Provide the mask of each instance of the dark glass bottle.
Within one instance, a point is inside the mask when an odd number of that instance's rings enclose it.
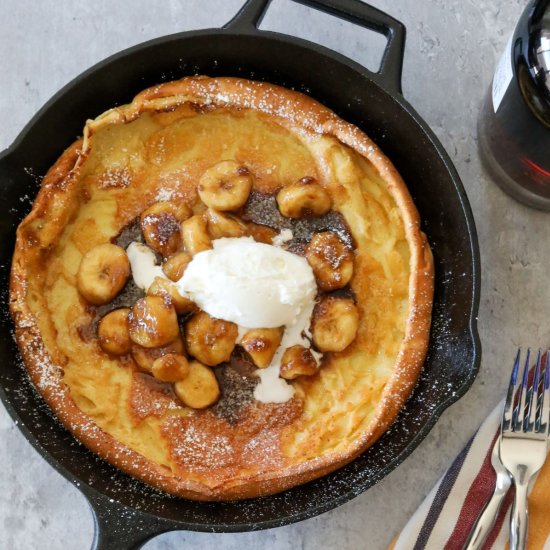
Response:
[[[535,0],[530,2],[521,17],[496,70],[492,86],[487,96],[480,116],[478,130],[480,153],[485,167],[495,181],[508,193],[521,202],[540,209],[550,210],[550,0]]]

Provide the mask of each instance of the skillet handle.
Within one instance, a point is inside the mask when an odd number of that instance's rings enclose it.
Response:
[[[168,522],[156,517],[127,507],[114,500],[98,494],[93,494],[86,490],[85,495],[92,510],[94,522],[94,539],[90,550],[138,550],[151,539],[160,534],[174,530],[174,526]]]
[[[406,30],[402,23],[385,13],[359,0],[293,0],[296,2],[313,8],[339,18],[383,34],[388,39],[383,55],[378,73],[366,72],[376,75],[378,82],[390,92],[402,93],[401,82]],[[259,32],[258,27],[266,12],[271,0],[248,0],[232,20],[223,27],[233,31],[244,32]]]

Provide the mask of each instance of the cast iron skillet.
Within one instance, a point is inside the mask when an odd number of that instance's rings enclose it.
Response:
[[[161,81],[191,74],[228,75],[264,80],[306,92],[344,118],[364,129],[393,161],[410,188],[434,252],[436,267],[434,318],[429,352],[418,386],[393,427],[357,460],[333,474],[274,496],[233,503],[200,503],[166,496],[121,473],[85,449],[56,420],[29,384],[12,336],[13,328],[8,314],[7,295],[3,296],[0,331],[0,397],[24,435],[50,464],[84,493],[94,512],[96,531],[93,548],[105,550],[137,549],[157,533],[180,529],[216,532],[230,532],[265,529],[303,520],[338,506],[371,487],[403,461],[424,438],[445,408],[462,396],[473,382],[479,366],[480,348],[476,328],[479,293],[479,251],[472,215],[459,177],[438,140],[402,96],[400,83],[405,35],[403,24],[358,0],[302,0],[298,1],[385,35],[388,40],[379,73],[372,73],[353,61],[314,43],[256,29],[270,0],[249,0],[237,16],[222,29],[188,32],[157,39],[126,50],[103,61],[76,78],[50,100],[27,125],[11,147],[0,155],[0,187],[4,206],[0,223],[1,255],[0,289],[6,291],[16,226],[29,209],[39,185],[39,179],[81,131],[86,118],[92,118],[116,104],[129,102],[136,93]]]

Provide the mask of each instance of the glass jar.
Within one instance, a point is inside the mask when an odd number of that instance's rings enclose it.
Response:
[[[486,170],[501,188],[516,199],[530,206],[550,211],[550,0],[533,0],[525,9],[509,41],[495,72],[492,85],[486,98],[479,118],[478,131],[480,155]]]

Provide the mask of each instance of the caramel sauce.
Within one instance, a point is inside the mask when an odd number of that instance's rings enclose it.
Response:
[[[97,338],[97,325],[98,323],[96,318],[94,321],[89,323],[84,324],[77,327],[77,331],[79,338],[83,341],[88,343],[91,342]]]
[[[97,318],[100,318],[113,310],[125,307],[130,308],[134,305],[134,303],[145,296],[145,294],[143,290],[136,286],[131,276],[119,294],[118,294],[116,298],[107,304],[95,307],[95,313]]]
[[[124,249],[126,249],[131,242],[135,242],[144,243],[144,239],[141,230],[139,216],[125,226],[113,240],[112,238],[112,242],[117,245]]]
[[[240,346],[236,346],[231,357],[230,362],[223,364],[215,369],[215,374],[220,386],[221,396],[218,402],[212,407],[212,411],[215,416],[226,420],[229,424],[234,425],[239,421],[248,405],[254,400],[253,395],[254,389],[259,380],[254,374],[256,367],[252,362],[245,351]]]
[[[169,408],[174,408],[179,405],[179,401],[174,393],[172,384],[159,381],[151,375],[143,372],[134,372],[133,374],[128,407],[132,417],[137,424],[149,416],[162,417]]]
[[[321,217],[306,217],[298,219],[286,218],[280,214],[275,195],[262,194],[256,191],[252,191],[248,200],[243,209],[241,217],[244,221],[266,226],[279,232],[283,229],[291,229],[294,238],[288,242],[288,250],[302,256],[306,245],[315,233],[326,231],[330,231],[336,234],[348,248],[354,248],[354,242],[350,231],[342,215],[338,212],[331,210]]]

